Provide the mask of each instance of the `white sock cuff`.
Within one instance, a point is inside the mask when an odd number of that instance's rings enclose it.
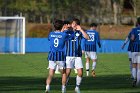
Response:
[[[83,78],[77,75],[78,76],[75,78],[79,79]]]
[[[86,70],[89,70],[89,62],[86,62]]]
[[[92,70],[94,70],[96,67],[96,62],[93,62],[92,66]]]
[[[134,79],[136,79],[137,75],[136,68],[132,68],[132,74]]]
[[[62,88],[65,88],[67,86],[63,85],[62,84]]]
[[[50,85],[46,85],[46,89],[49,89],[50,87]]]
[[[82,78],[81,76],[80,78],[77,74],[76,81],[76,86],[79,86],[81,84]]]

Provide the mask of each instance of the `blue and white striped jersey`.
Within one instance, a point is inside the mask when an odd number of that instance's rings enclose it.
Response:
[[[91,51],[96,52],[97,48],[96,50],[96,46],[97,42],[100,47],[100,38],[98,32],[95,30],[88,30],[85,32],[89,35],[90,39],[89,40],[85,40],[85,49],[84,47],[85,51]]]
[[[69,39],[66,43],[66,56],[77,57],[81,57],[82,55],[81,42],[82,37],[83,39],[82,33],[80,31],[76,30],[77,31],[67,31],[67,33],[71,36],[70,41]]]
[[[132,46],[132,42],[133,43],[131,39],[131,35],[132,31],[131,30],[129,34],[128,35],[129,42],[128,47],[128,49],[126,50],[131,51]]]
[[[132,29],[131,36],[134,35],[134,40],[132,44],[131,52],[140,52],[140,27],[135,27],[137,28]]]
[[[68,35],[64,32],[51,32],[49,35],[48,39],[50,43],[50,49],[48,57],[48,60],[53,61],[65,61],[65,55],[66,57],[65,52],[65,43],[67,39],[68,41]]]
[[[83,38],[82,38],[81,42],[81,46],[82,50],[86,51],[85,50],[85,40],[87,39]]]

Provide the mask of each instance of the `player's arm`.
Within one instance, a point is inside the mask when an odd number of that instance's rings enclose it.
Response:
[[[131,36],[131,40],[134,41],[135,39],[135,37],[133,33]]]
[[[136,37],[135,36],[135,29],[133,27],[132,31],[131,31],[129,36],[131,37],[129,37],[131,41],[134,41]]]
[[[67,24],[63,25],[63,26],[61,30],[61,32],[65,32],[63,31],[68,30],[68,25]]]
[[[51,31],[48,36],[48,41],[50,41],[50,39]]]
[[[89,40],[90,38],[89,37],[83,29],[78,25],[77,24],[76,30],[79,30],[82,34],[84,38]]]
[[[98,44],[99,48],[101,48],[101,43],[99,41]]]
[[[128,43],[129,39],[128,37],[127,37],[124,42],[121,48],[124,49],[125,45]]]

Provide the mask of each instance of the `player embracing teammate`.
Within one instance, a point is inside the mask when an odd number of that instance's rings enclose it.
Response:
[[[65,55],[65,42],[67,41],[68,37],[69,36],[65,33],[61,32],[61,30],[63,26],[63,21],[61,20],[55,20],[54,25],[55,31],[50,32],[48,39],[50,43],[50,50],[48,56],[49,64],[48,68],[49,66],[49,74],[46,81],[46,88],[45,93],[49,93],[50,91],[50,84],[54,75],[57,65],[59,66],[57,67],[61,70],[62,78],[62,93],[66,93],[66,85],[65,87],[66,81],[66,70]]]
[[[65,24],[62,28],[62,21],[60,20],[56,20],[54,23],[54,25],[55,31],[50,33],[48,39],[50,42],[50,49],[48,57],[49,61],[49,73],[48,77],[46,81],[46,93],[49,93],[50,89],[50,84],[52,80],[57,64],[59,68],[60,70],[61,68],[62,78],[62,93],[66,93],[66,78],[68,78],[71,72],[72,67],[73,68],[76,68],[77,70],[76,84],[75,91],[76,93],[80,93],[80,88],[79,88],[82,81],[83,72],[83,68],[82,57],[81,40],[82,38],[89,39],[89,37],[85,32],[80,26],[80,20],[75,18],[71,22],[71,26],[70,28],[68,24]],[[65,59],[66,57],[66,61]]]
[[[69,80],[69,76],[71,72],[71,69],[75,68],[77,70],[76,83],[75,91],[76,93],[80,93],[80,85],[82,81],[83,71],[83,65],[82,60],[81,56],[82,58],[82,53],[81,42],[82,38],[89,39],[89,37],[86,33],[80,26],[80,20],[75,18],[71,21],[71,29],[66,30],[66,32],[70,35],[74,37],[70,39],[69,39],[67,43],[66,41],[66,67],[67,81]]]

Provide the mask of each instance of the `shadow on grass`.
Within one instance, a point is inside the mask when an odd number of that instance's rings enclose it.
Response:
[[[132,88],[131,84],[131,80],[129,75],[115,75],[109,76],[110,75],[106,76],[99,76],[95,78],[91,77],[83,77],[83,80],[81,85],[81,89],[84,90],[96,90],[103,89],[101,90],[116,89],[128,89]],[[45,90],[45,82],[46,78],[29,77],[0,77],[0,91],[21,91],[25,90],[23,91],[36,90]],[[51,85],[51,89],[54,90],[60,90],[61,88],[61,78],[59,77],[55,77],[52,82]],[[68,84],[67,89],[68,90],[72,89],[72,91],[75,87],[75,77],[71,77]]]

